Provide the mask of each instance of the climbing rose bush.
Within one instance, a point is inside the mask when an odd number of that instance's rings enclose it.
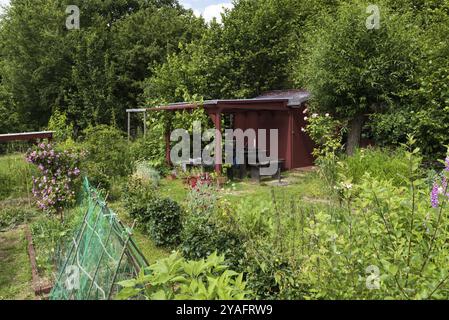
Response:
[[[62,215],[63,208],[73,203],[75,196],[74,186],[76,180],[80,175],[79,164],[84,154],[66,150],[61,152],[54,149],[54,145],[42,143],[35,148],[28,150],[26,157],[27,162],[36,165],[41,175],[37,177],[33,177],[33,194],[40,209],[52,213],[58,213]]]

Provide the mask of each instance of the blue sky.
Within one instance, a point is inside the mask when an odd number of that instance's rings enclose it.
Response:
[[[221,21],[221,17],[220,14],[225,6],[227,8],[232,8],[231,0],[179,0],[179,2],[187,8],[190,8],[198,15],[202,14],[206,21],[211,21],[213,17],[216,17],[218,21]]]

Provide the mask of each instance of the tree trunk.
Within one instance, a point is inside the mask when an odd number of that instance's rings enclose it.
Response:
[[[360,144],[362,128],[363,126],[364,118],[363,114],[359,114],[361,115],[356,115],[350,122],[350,129],[349,127],[347,146],[346,150],[348,155],[353,155],[356,149],[359,148]]]

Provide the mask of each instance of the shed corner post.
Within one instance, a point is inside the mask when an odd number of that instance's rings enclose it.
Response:
[[[144,138],[146,138],[147,132],[147,110],[145,110],[144,113],[144,121],[143,119],[144,125]]]
[[[127,112],[128,116],[127,126],[128,142],[130,142],[130,137],[131,133],[130,129],[131,123],[131,114],[128,110]]]
[[[219,108],[215,112],[211,114],[214,124],[216,132],[215,139],[215,171],[219,176],[222,172],[222,161],[223,163],[222,154],[222,135],[221,116],[222,110],[223,109]]]
[[[287,140],[288,138],[287,145],[287,154],[286,165],[286,169],[289,170],[293,168],[293,148],[294,128],[294,121],[293,114],[292,110],[288,110],[288,135]]]

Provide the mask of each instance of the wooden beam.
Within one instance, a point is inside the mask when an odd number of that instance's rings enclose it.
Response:
[[[31,141],[41,139],[45,139],[52,140],[55,132],[53,131],[45,131],[43,132],[36,132],[22,133],[4,134],[0,134],[0,142],[22,141]]]

